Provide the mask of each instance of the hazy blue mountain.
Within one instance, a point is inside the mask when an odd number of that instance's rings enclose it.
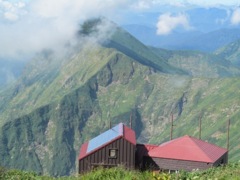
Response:
[[[240,40],[236,40],[238,41],[235,41],[223,47],[218,49],[215,53],[215,54],[220,56],[230,61],[235,65],[239,67],[240,67]]]
[[[207,52],[212,52],[220,48],[221,47],[226,45],[230,43],[239,39],[240,39],[240,29],[220,29],[218,30],[202,34],[199,35],[194,37],[188,38],[186,38],[184,42],[181,43],[183,44],[177,44],[171,49],[178,49],[193,50],[197,50]]]
[[[20,61],[8,60],[0,59],[0,88],[9,84],[16,80],[21,74],[25,65],[26,62]]]
[[[232,9],[212,8],[194,8],[186,11],[185,12],[189,18],[190,23],[192,27],[193,27],[199,31],[205,32],[209,32],[224,28],[229,28],[230,25],[229,14],[232,10]]]
[[[164,48],[169,49],[178,49],[184,45],[186,41],[191,39],[197,37],[202,34],[201,32],[197,31],[185,32],[181,32],[175,31],[170,34],[166,35],[161,35],[161,36],[156,34],[156,27],[152,27],[143,25],[133,24],[123,26],[124,30],[125,29],[134,36],[138,39],[143,43],[147,45]]]
[[[212,52],[225,45],[236,40],[240,39],[240,29],[233,28],[231,29],[219,29],[215,31],[204,33],[198,31],[180,32],[175,31],[168,35],[160,36],[156,34],[156,29],[152,27],[148,27],[143,25],[131,24],[133,25],[129,25],[123,26],[127,31],[137,38],[142,42],[147,45],[163,48],[167,49],[178,50],[197,50],[207,52]]]
[[[217,78],[232,77],[236,77],[240,76],[240,69],[236,67],[228,60],[221,56],[215,55],[210,53],[206,53],[198,51],[180,51],[168,50],[156,48],[151,48],[153,52],[154,52],[160,57],[164,58],[171,65],[183,70],[189,74],[190,75],[196,77]]]
[[[179,26],[169,34],[165,35],[156,35],[157,30],[156,26],[158,21],[159,16],[163,14],[169,12],[167,11],[161,10],[161,12],[151,13],[145,12],[147,13],[136,14],[126,23],[121,26],[142,42],[147,45],[163,48],[177,50],[198,50],[207,52],[211,52],[227,44],[236,40],[240,37],[239,25],[232,25],[230,21],[230,16],[234,10],[225,7],[213,8],[206,8],[192,7],[189,9],[178,9],[171,11],[173,16],[180,14],[184,15],[188,18],[191,29],[189,30],[185,30]]]

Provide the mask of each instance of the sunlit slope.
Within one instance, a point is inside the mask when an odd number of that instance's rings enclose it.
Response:
[[[2,96],[5,101],[2,106],[6,111],[2,114],[6,115],[11,113],[13,117],[17,117],[21,115],[29,113],[33,110],[43,106],[61,99],[67,94],[71,92],[75,89],[80,87],[84,84],[111,60],[117,57],[117,53],[115,50],[98,47],[93,48],[83,48],[80,52],[75,54],[66,62],[57,61],[53,59],[45,59],[41,57],[36,57],[34,61],[26,68],[24,73],[20,80],[7,92],[5,91]],[[6,92],[8,96],[3,96]]]
[[[197,77],[221,78],[222,77],[238,77],[240,74],[240,69],[233,63],[227,58],[223,56],[209,53],[205,53],[197,51],[173,51],[156,48],[151,48],[151,50],[157,54],[159,56],[165,59],[168,63],[169,64],[183,70],[192,76]]]
[[[240,40],[236,41],[235,41],[223,47],[218,49],[215,53],[216,54],[220,56],[225,58],[230,61],[234,64],[239,67],[240,65]]]
[[[130,57],[141,63],[141,64],[149,66],[158,70],[159,71],[166,73],[176,74],[187,74],[187,73],[179,68],[177,68],[168,64],[166,60],[160,56],[157,55],[151,51],[149,47],[146,46],[127,32],[122,29],[118,28],[117,28],[115,33],[113,35],[105,45],[105,46],[114,48],[120,51]]]

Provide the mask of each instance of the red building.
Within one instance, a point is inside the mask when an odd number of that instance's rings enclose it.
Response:
[[[79,172],[80,174],[91,170],[96,167],[102,166],[103,167],[112,167],[121,165],[129,169],[135,169],[135,159],[136,141],[135,132],[131,129],[121,123],[116,126],[110,129],[96,137],[85,143],[81,147],[79,157]]]
[[[136,140],[135,133],[132,129],[121,123],[85,143],[81,147],[79,157],[79,172],[80,174],[91,170],[96,167],[102,166],[107,168],[121,165],[129,169],[134,169],[168,171],[176,171],[180,170],[191,171],[195,169],[201,170],[206,169],[223,164],[226,164],[228,160],[228,150],[190,136],[184,136],[167,142],[160,145],[140,144],[136,144]]]
[[[142,169],[165,170],[176,171],[180,170],[191,171],[195,169],[203,170],[206,169],[223,164],[226,164],[228,160],[228,150],[217,146],[195,138],[187,135],[182,137],[169,141],[149,150],[145,149],[146,150],[143,156],[137,156],[141,159]],[[137,154],[142,154],[141,152]]]

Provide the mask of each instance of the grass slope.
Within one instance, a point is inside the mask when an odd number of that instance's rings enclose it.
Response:
[[[145,65],[149,66],[158,70],[159,71],[167,73],[176,74],[187,74],[187,73],[180,69],[175,67],[168,64],[166,60],[152,52],[148,47],[141,43],[141,42],[125,31],[123,29],[117,28],[116,31],[110,39],[107,45],[105,46],[115,48],[128,56]]]
[[[164,58],[169,64],[173,66],[183,70],[189,74],[190,75],[196,77],[208,77],[213,78],[224,77],[228,77],[239,76],[240,74],[240,70],[234,66],[231,62],[225,59],[225,57],[208,53],[205,53],[197,51],[173,51],[165,50],[157,48],[151,48],[151,50],[159,56]]]
[[[20,80],[12,87],[6,91],[2,92],[2,104],[1,110],[4,111],[0,118],[2,123],[9,118],[12,119],[28,114],[34,110],[46,105],[50,104],[61,99],[66,95],[83,85],[112,59],[115,58],[116,51],[112,49],[104,49],[100,47],[90,48],[87,46],[76,54],[71,57],[69,61],[61,65],[61,62],[52,60],[51,63],[49,59],[45,59],[41,57],[37,57],[33,63],[28,66]]]
[[[232,62],[234,64],[239,67],[240,65],[240,40],[236,41],[235,41],[223,47],[218,49],[219,50],[216,50],[215,54],[216,54],[223,57],[228,60]]]
[[[120,167],[116,168],[106,169],[98,169],[94,171],[81,176],[73,176],[56,178],[48,176],[40,176],[35,173],[27,172],[16,170],[7,170],[3,168],[0,168],[0,179],[4,179],[6,180],[10,179],[39,180],[43,179],[44,180],[53,180],[57,179],[64,180],[66,179],[71,180],[106,180],[104,179],[113,180],[122,180],[120,179],[129,180],[135,179],[142,180],[155,180],[153,179],[162,180],[169,179],[176,180],[185,179],[194,180],[215,179],[219,179],[224,180],[233,179],[237,180],[240,179],[240,167],[239,163],[232,163],[225,166],[209,169],[204,171],[186,172],[181,172],[177,174],[170,174],[160,173],[160,174],[149,172],[127,171]]]

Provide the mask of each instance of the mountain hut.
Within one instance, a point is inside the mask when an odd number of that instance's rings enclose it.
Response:
[[[110,129],[96,137],[85,143],[81,147],[79,157],[79,174],[87,172],[97,167],[103,167],[108,168],[118,166],[123,166],[128,169],[135,169],[135,156],[136,142],[135,131],[134,131],[122,123],[121,123],[116,126]]]

